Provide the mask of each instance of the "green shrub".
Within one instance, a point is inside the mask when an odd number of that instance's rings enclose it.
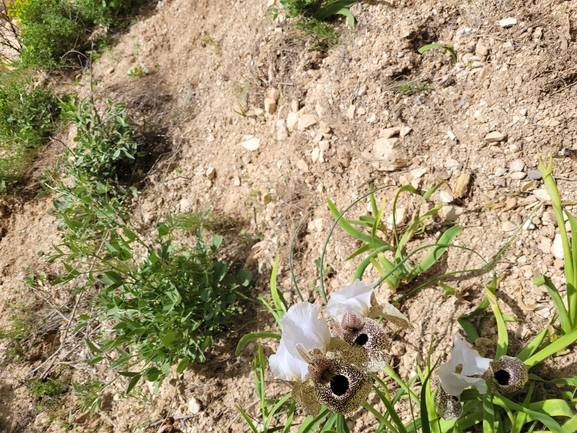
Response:
[[[74,140],[77,144],[75,148],[67,150],[64,155],[67,161],[71,161],[67,166],[69,176],[80,177],[86,176],[102,180],[117,180],[121,165],[125,163],[133,163],[137,155],[137,144],[134,139],[137,133],[137,125],[133,123],[128,115],[126,106],[115,102],[108,98],[104,101],[105,105],[103,113],[99,113],[93,100],[85,100],[78,103],[73,98],[61,104],[63,119],[71,121],[77,126],[77,135]]]
[[[24,66],[51,69],[71,62],[65,58],[65,54],[72,50],[83,48],[86,43],[88,34],[73,4],[62,0],[15,0],[10,9],[10,15],[18,21],[21,27],[20,42],[22,46],[20,57]]]
[[[9,75],[2,75],[0,85],[0,191],[5,191],[10,184],[19,180],[30,161],[36,155],[36,150],[47,138],[50,133],[55,127],[55,123],[58,118],[59,109],[57,99],[46,86],[37,83],[31,80],[15,80]]]
[[[216,258],[223,237],[217,236],[207,245],[201,237],[193,250],[174,251],[168,223],[157,226],[158,235],[153,244],[147,246],[147,253],[141,263],[135,266],[116,266],[97,276],[105,286],[101,296],[103,307],[100,314],[114,324],[114,337],[100,341],[100,348],[90,345],[97,357],[116,350],[120,355],[111,367],[121,367],[127,369],[144,360],[144,367],[137,367],[137,371],[126,375],[132,377],[131,383],[136,384],[142,377],[149,381],[160,383],[169,372],[170,367],[178,362],[177,373],[182,372],[191,361],[205,361],[205,353],[213,344],[213,336],[222,330],[232,314],[240,312],[237,300],[239,291],[246,289],[250,282],[250,272],[241,270],[237,275],[229,270],[229,264]],[[132,243],[137,241],[137,236],[126,228],[122,236],[118,234],[113,235],[107,253],[119,263],[125,263],[134,253]]]
[[[106,1],[100,0],[77,0],[75,3],[79,10],[81,15],[88,21],[95,24],[100,24],[108,27],[114,24],[119,16],[120,15],[129,11],[136,6],[144,3],[148,0],[110,0]]]

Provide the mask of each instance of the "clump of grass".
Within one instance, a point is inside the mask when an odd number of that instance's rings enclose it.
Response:
[[[229,217],[221,213],[217,213],[210,210],[203,212],[193,212],[191,211],[173,215],[173,222],[175,228],[189,234],[196,234],[199,230],[203,229],[213,233],[218,233],[222,234],[235,226],[235,222]]]

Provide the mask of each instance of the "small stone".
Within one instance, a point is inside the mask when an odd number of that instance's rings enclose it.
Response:
[[[241,182],[239,177],[238,176],[234,176],[233,179],[233,185],[238,187],[239,186],[241,185]]]
[[[386,128],[380,131],[379,138],[385,138],[387,139],[399,134],[400,134],[401,128],[399,127],[394,127],[390,128]]]
[[[539,245],[539,249],[545,254],[550,254],[551,252],[552,245],[551,240],[545,237],[541,237],[541,240]]]
[[[506,137],[507,136],[503,134],[498,131],[494,131],[492,132],[491,132],[485,136],[485,141],[488,143],[494,143],[503,141]]]
[[[290,112],[287,116],[286,122],[286,126],[290,132],[291,131],[294,130],[299,121],[298,114],[297,112]]]
[[[206,173],[206,177],[211,180],[213,180],[215,178],[216,174],[215,168],[211,167],[207,169]]]
[[[311,158],[313,163],[317,162],[319,158],[320,153],[320,149],[316,147],[315,147],[312,152]]]
[[[318,120],[316,116],[312,114],[303,114],[298,120],[298,129],[302,131],[318,123]]]
[[[525,108],[521,109],[520,108],[519,112],[521,116],[526,116],[528,112],[529,111]]]
[[[303,159],[299,159],[296,164],[296,166],[301,172],[305,173],[309,172],[309,168],[307,164]]]
[[[241,146],[250,151],[255,151],[259,149],[260,143],[260,139],[256,138],[257,137],[252,137],[240,143]]]
[[[519,159],[512,161],[509,167],[510,172],[514,173],[515,172],[520,172],[524,170],[525,165],[523,161]]]
[[[543,201],[550,201],[550,198],[548,193],[546,189],[545,188],[541,188],[533,191],[533,194],[538,200]]]
[[[512,179],[516,180],[520,180],[525,178],[528,175],[524,172],[514,172],[516,173],[511,173],[509,177]]]
[[[507,173],[507,170],[504,168],[500,167],[496,169],[495,173],[495,177],[500,177]]]
[[[517,225],[510,221],[505,221],[502,226],[502,230],[507,232],[514,231],[517,227]]]
[[[512,43],[508,41],[509,42],[505,42],[502,46],[505,51],[513,51],[514,49],[514,47]]]
[[[276,137],[277,141],[281,142],[284,141],[288,138],[288,130],[285,119],[281,119],[276,122],[277,133]]]
[[[542,176],[539,170],[533,169],[529,169],[527,172],[528,177],[533,180],[539,180],[543,177]]]
[[[443,180],[449,180],[451,176],[450,173],[445,170],[442,170],[436,169],[434,173],[436,177],[437,177]]]
[[[445,204],[447,204],[451,203],[454,199],[454,197],[452,193],[446,190],[441,190],[439,196],[440,194],[440,201]]]
[[[320,150],[323,152],[325,152],[329,149],[330,145],[329,141],[327,140],[322,140],[318,143]]]
[[[524,265],[520,267],[520,269],[526,279],[532,278],[533,276],[534,270],[532,266],[530,265]]]
[[[410,174],[413,179],[417,179],[421,177],[426,173],[428,169],[426,168],[416,168],[412,170],[411,169]]]
[[[517,206],[517,199],[514,197],[508,197],[505,202],[505,206],[504,211],[509,211],[515,209]]]
[[[271,98],[265,98],[264,103],[264,109],[265,113],[269,114],[273,114],[276,110],[277,106],[277,104],[275,100]]]
[[[559,233],[555,235],[553,243],[553,254],[555,258],[560,259],[564,259],[563,243],[562,240],[561,233],[560,235]]]
[[[412,128],[406,125],[402,125],[399,132],[400,137],[404,137],[408,135],[412,130]]]
[[[350,119],[354,119],[355,112],[356,108],[354,105],[350,105],[346,113],[346,117]]]
[[[481,41],[479,41],[476,46],[475,50],[475,54],[480,57],[486,57],[488,54],[489,50],[487,46]]]
[[[450,170],[457,171],[461,170],[463,168],[463,164],[460,162],[454,159],[447,159],[445,163],[445,167]]]
[[[357,115],[362,116],[366,114],[366,109],[363,107],[359,107],[357,111]]]
[[[499,21],[499,25],[504,28],[508,28],[509,27],[517,24],[517,20],[515,18],[509,17]]]
[[[456,137],[454,133],[450,130],[448,132],[447,130],[447,135],[451,141],[455,141]]]
[[[445,205],[439,210],[438,214],[440,218],[447,222],[451,222],[457,220],[462,213],[463,213],[463,209],[460,208],[455,206]]]
[[[200,412],[201,408],[200,402],[194,397],[193,397],[189,400],[188,405],[188,412],[191,414],[197,414]]]
[[[264,205],[266,205],[272,202],[273,201],[273,197],[271,193],[268,191],[264,191],[261,197],[261,199]]]
[[[407,166],[408,162],[404,155],[398,147],[399,138],[380,138],[373,144],[373,156],[377,158],[376,167],[379,171],[393,171]]]
[[[111,67],[107,69],[106,72],[108,74],[112,74],[115,70],[115,68],[113,67]]]
[[[525,230],[533,230],[537,227],[530,221],[532,220],[528,220],[523,224],[522,229]]]
[[[269,98],[275,101],[275,102],[279,100],[280,96],[280,91],[274,87],[269,89],[267,94],[268,98]]]
[[[547,123],[547,126],[552,127],[554,127],[559,125],[562,123],[559,120],[551,118]]]

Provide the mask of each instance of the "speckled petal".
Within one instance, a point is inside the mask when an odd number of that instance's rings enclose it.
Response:
[[[507,393],[515,392],[523,388],[528,380],[528,370],[524,363],[518,358],[507,356],[503,356],[498,360],[492,361],[491,364],[492,390]]]

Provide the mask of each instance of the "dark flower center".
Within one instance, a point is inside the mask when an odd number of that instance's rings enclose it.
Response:
[[[340,396],[344,394],[348,391],[349,387],[349,381],[345,376],[341,375],[334,375],[330,380],[330,386],[331,390],[335,395]]]
[[[504,385],[508,385],[509,383],[510,378],[510,374],[508,371],[504,370],[499,370],[495,372],[494,376],[498,383],[503,386]]]
[[[356,338],[354,341],[354,343],[359,345],[364,346],[364,344],[366,344],[369,338],[367,334],[363,333],[356,337]]]

